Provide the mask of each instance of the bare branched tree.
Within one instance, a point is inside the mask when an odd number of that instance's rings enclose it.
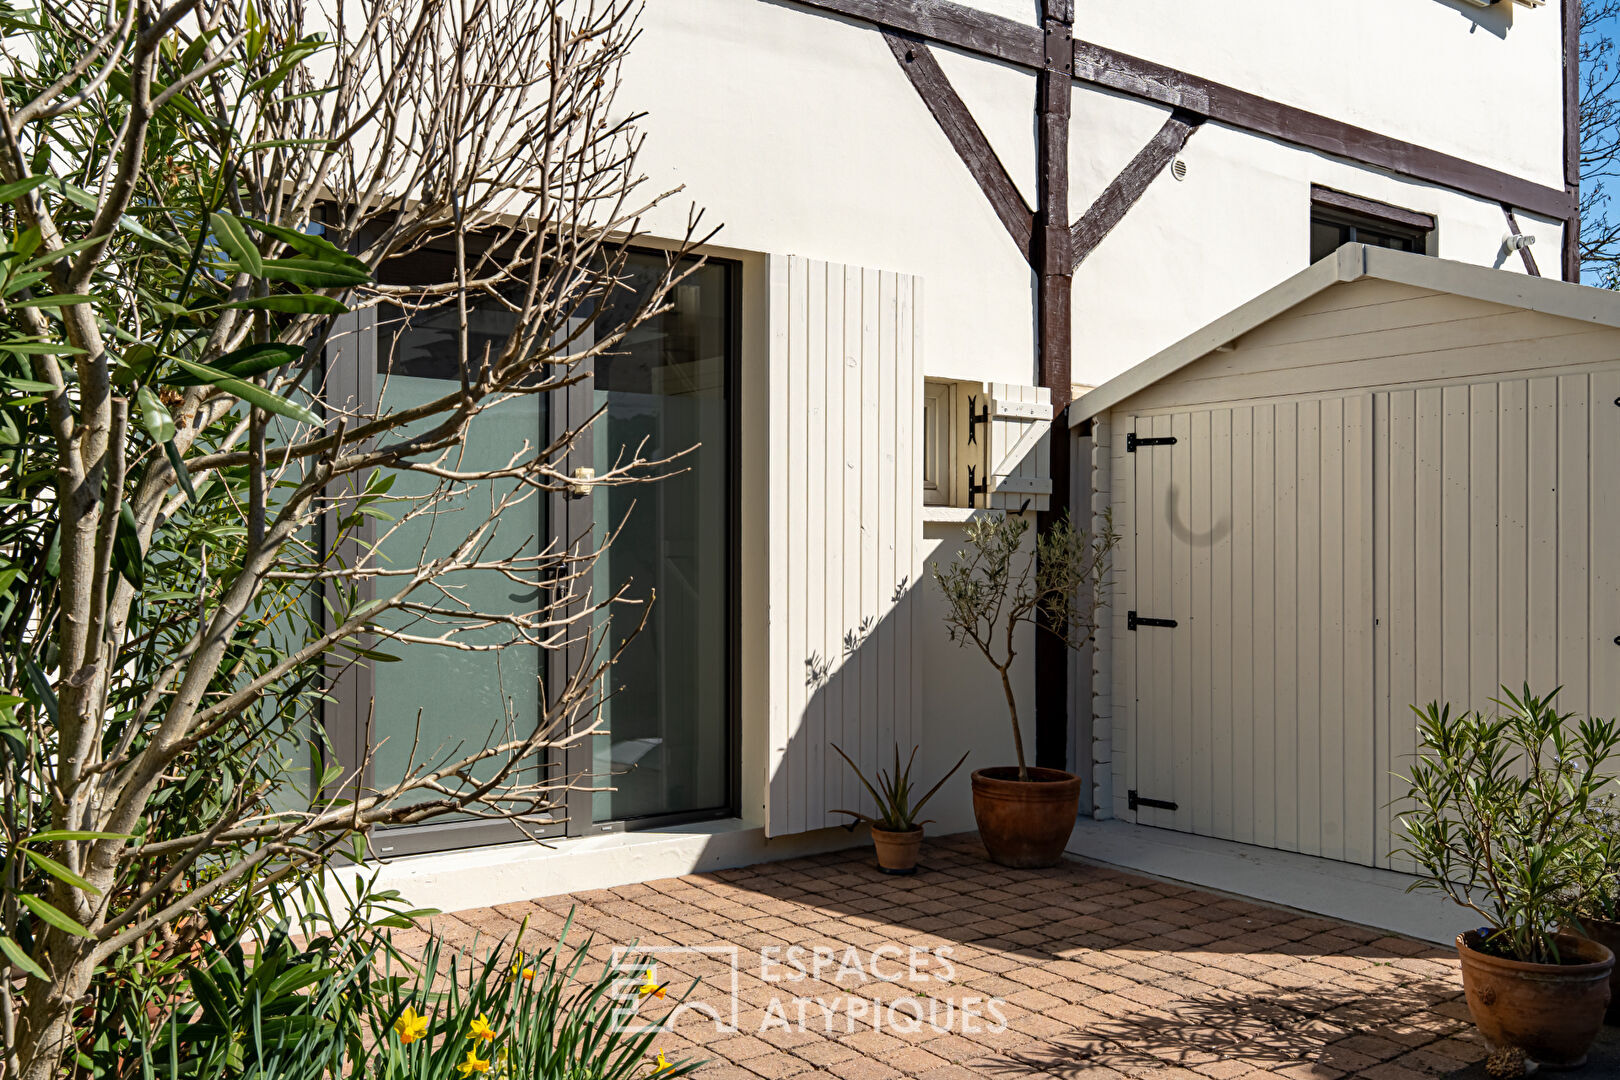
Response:
[[[1620,283],[1620,223],[1610,218],[1608,185],[1620,175],[1620,69],[1610,31],[1620,19],[1620,0],[1583,0],[1580,6],[1581,28],[1579,54],[1580,76],[1579,110],[1581,195],[1580,263],[1584,271],[1598,275],[1598,282],[1611,288]]]
[[[604,610],[646,598],[592,592],[590,568],[608,541],[517,550],[495,524],[517,506],[568,486],[561,463],[579,430],[477,469],[462,451],[470,428],[503,403],[562,392],[661,310],[698,238],[695,218],[661,278],[613,325],[597,317],[605,299],[624,287],[625,251],[657,194],[643,190],[634,117],[618,104],[619,64],[636,36],[631,0],[272,0],[71,0],[5,12],[0,133],[0,219],[5,227],[0,443],[0,586],[3,770],[0,1013],[7,1048],[0,1075],[44,1080],[74,1048],[74,1012],[100,966],[197,923],[193,913],[299,874],[366,829],[458,812],[530,822],[556,809],[565,779],[522,767],[561,743],[590,737],[605,674],[622,642],[606,643]],[[311,737],[324,684],[345,665],[366,662],[391,641],[484,652],[539,647],[579,656],[538,717],[491,717],[488,740],[454,748],[412,747],[404,775],[371,779],[366,760],[334,762],[315,736],[316,779],[289,802],[285,746]],[[389,410],[328,385],[328,359],[356,346],[356,327],[428,311],[449,319],[457,377],[440,397]],[[502,575],[536,598],[528,610],[480,610],[455,583],[470,573]],[[389,285],[401,255],[436,251],[448,270],[438,282]],[[667,470],[630,447],[593,484],[633,484]],[[512,332],[492,343],[471,329],[477,307],[506,312]],[[431,534],[413,563],[389,540]],[[383,535],[359,543],[366,521]]]

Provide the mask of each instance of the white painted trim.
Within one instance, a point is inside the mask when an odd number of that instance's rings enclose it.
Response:
[[[1396,872],[1117,821],[1098,821],[1080,818],[1067,846],[1068,853],[1080,859],[1400,934],[1448,946],[1462,930],[1470,928],[1470,914],[1431,892],[1406,892],[1415,879]]]
[[[767,841],[763,829],[733,818],[699,824],[589,836],[558,841],[496,845],[401,858],[336,869],[331,873],[346,884],[376,872],[378,889],[398,889],[412,905],[455,911],[624,885],[859,847],[868,842],[864,829],[854,832],[835,827]]]
[[[921,521],[929,523],[965,523],[997,515],[1000,512],[963,507],[930,505],[923,508],[921,514]]]

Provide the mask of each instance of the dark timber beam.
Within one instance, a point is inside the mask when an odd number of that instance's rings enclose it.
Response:
[[[927,45],[914,35],[885,29],[883,35],[891,50],[913,86],[974,178],[1026,261],[1033,265],[1032,235],[1034,226],[1034,215],[969,110],[954,89]]]
[[[1581,171],[1580,105],[1581,79],[1579,67],[1581,31],[1581,0],[1563,0],[1561,7],[1563,38],[1564,165],[1565,185],[1572,205],[1565,219],[1561,264],[1562,276],[1565,281],[1578,283],[1581,279],[1580,233],[1581,227],[1580,205]]]
[[[1223,124],[1497,202],[1505,202],[1542,216],[1570,222],[1578,218],[1579,163],[1578,106],[1579,0],[1563,0],[1565,42],[1566,185],[1561,190],[1262,97],[1083,41],[1074,42],[1073,74],[1076,79],[1139,98],[1186,110]],[[1046,69],[1044,30],[946,0],[786,0],[798,6],[899,29],[944,45],[1038,71]],[[1566,246],[1567,263],[1578,249]]]
[[[1072,228],[1072,266],[1076,269],[1135,205],[1153,181],[1173,160],[1203,121],[1202,117],[1176,110],[1166,121],[1159,131],[1108,186]]]
[[[1041,68],[1044,64],[1041,31],[1031,26],[946,0],[793,0],[803,6],[904,31],[932,41],[1027,68]]]
[[[1574,211],[1571,194],[1421,146],[1396,139],[1090,43],[1075,42],[1075,78],[1137,97],[1186,110],[1223,124],[1494,201],[1511,203],[1519,208],[1559,220],[1568,219]]]
[[[1039,383],[1050,391],[1053,413],[1050,440],[1052,491],[1049,510],[1037,515],[1037,531],[1042,534],[1069,512],[1071,437],[1065,415],[1071,396],[1073,262],[1069,204],[1069,137],[1071,124],[1073,0],[1045,0],[1042,32],[1045,45],[1037,92],[1039,206],[1036,214],[1038,361]],[[1034,654],[1035,678],[1036,763],[1044,767],[1066,769],[1068,762],[1069,701],[1068,697],[1070,653],[1064,639],[1054,632],[1037,633]]]

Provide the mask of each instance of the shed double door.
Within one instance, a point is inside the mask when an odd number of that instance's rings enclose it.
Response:
[[[1371,865],[1377,855],[1373,651],[1373,402],[1370,393],[1340,397],[1193,410],[1135,417],[1134,482],[1134,577],[1121,591],[1133,609],[1136,701],[1130,800],[1138,823]]]

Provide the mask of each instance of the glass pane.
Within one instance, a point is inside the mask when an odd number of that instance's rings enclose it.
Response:
[[[466,651],[423,642],[380,641],[378,650],[398,658],[398,663],[375,663],[375,776],[378,784],[397,781],[410,769],[472,753],[494,740],[529,735],[541,711],[542,651],[500,625],[471,629],[451,619],[394,611],[378,622],[418,637],[443,638],[482,647],[512,643],[499,651]],[[413,315],[406,326],[399,311],[383,311],[376,382],[384,410],[396,411],[455,392],[459,385],[454,308]],[[414,567],[424,560],[446,557],[489,520],[496,506],[516,490],[512,481],[459,484],[434,513],[405,518],[414,503],[401,501],[385,508],[399,520],[376,524],[380,550],[390,568]],[[546,401],[539,395],[511,399],[492,406],[475,421],[462,448],[452,450],[444,465],[459,471],[476,471],[503,466],[526,444],[531,448],[546,443]],[[412,601],[444,608],[496,613],[534,610],[542,600],[539,593],[496,570],[459,571],[440,578],[443,588],[423,586],[411,595]],[[482,559],[536,555],[549,537],[545,498],[531,492],[501,508]],[[471,312],[472,356],[482,356],[486,344],[499,348],[512,328],[514,316],[502,309],[484,307]],[[437,478],[400,470],[389,496],[420,499],[439,487]],[[377,593],[390,589],[390,579],[380,578]],[[408,437],[414,429],[406,427],[395,437]]]
[[[1345,242],[1345,230],[1336,224],[1313,220],[1311,224],[1311,263],[1315,262],[1330,255]]]
[[[604,821],[725,807],[729,763],[728,708],[729,451],[728,430],[729,269],[710,263],[674,288],[670,310],[642,325],[615,353],[597,359],[595,398],[607,411],[595,428],[595,465],[600,474],[623,455],[653,459],[684,453],[656,482],[598,488],[592,495],[597,530],[624,527],[594,571],[598,597],[625,586],[634,599],[652,602],[650,613],[640,604],[619,606],[607,615],[611,643],[634,633],[646,613],[648,623],[613,666],[602,721],[606,733],[595,737],[593,768],[599,789],[593,797],[593,820]],[[631,284],[603,306],[598,326],[619,326],[666,266],[662,254],[633,255],[626,274]]]

